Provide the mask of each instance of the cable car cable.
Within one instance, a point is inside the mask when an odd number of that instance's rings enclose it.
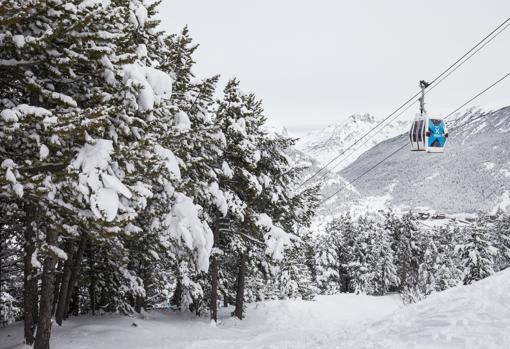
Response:
[[[498,32],[497,32],[510,18],[501,25],[492,32],[489,36],[496,32],[497,33],[466,57],[466,55],[461,58],[462,62],[444,76],[438,81],[434,83],[435,79],[430,85],[435,84],[426,91],[426,94],[436,87],[449,76],[463,65],[472,57],[487,45],[491,42],[499,35],[510,26],[510,22],[505,26]],[[327,164],[321,169],[319,169],[315,175],[309,178],[298,187],[307,182],[333,162],[355,145],[357,141],[349,147],[335,158]],[[417,101],[415,101],[409,105],[397,115],[391,119],[388,123],[381,128],[382,129],[387,126],[396,119],[400,116],[412,106]],[[320,180],[324,177],[344,161],[348,157],[349,156],[345,157],[331,169],[323,173],[319,179]],[[359,149],[375,136],[374,135],[370,137],[356,149]],[[376,128],[386,120],[388,119],[388,117],[377,125],[371,130],[367,133],[369,133]],[[364,137],[362,135],[361,139]],[[458,63],[459,61],[455,62]],[[353,154],[354,152],[350,153]]]
[[[421,90],[410,98],[381,121],[357,140],[344,150],[338,155],[316,171],[314,174],[298,185],[298,189],[301,187],[315,177],[346,152],[354,146],[392,116],[396,114],[399,110],[403,108],[421,94]],[[469,50],[430,82],[431,85],[435,83],[446,75],[451,70],[458,64],[473,52],[477,50],[480,46],[501,28],[504,27],[503,30],[495,35],[497,36],[499,34],[509,26],[504,26],[510,21],[510,17],[504,21]],[[485,45],[481,46],[484,47]],[[468,57],[471,58],[472,56]]]
[[[318,180],[322,180],[326,175],[330,173],[347,159],[350,155],[354,154],[354,151],[360,149],[374,137],[372,136],[366,139],[363,143],[352,152],[346,156],[344,157],[336,164],[330,169],[323,173],[318,179]],[[413,106],[417,101],[417,99],[414,103],[410,104],[390,121],[390,122],[382,127],[383,128],[387,126],[393,121],[396,119]]]
[[[464,65],[467,61],[482,49],[491,42],[499,35],[510,26],[510,23],[509,23],[476,50],[473,52],[461,62],[452,70],[446,75],[438,81],[433,85],[429,87],[426,93],[428,93],[436,87],[443,81],[458,69]],[[319,181],[323,179],[328,173],[330,173],[347,159],[350,155],[354,154],[354,151],[358,150],[371,140],[376,135],[374,134],[369,137],[358,147],[352,152],[344,157],[336,164],[331,168],[323,173],[318,179]],[[381,127],[380,131],[389,125],[397,119],[405,112],[416,103],[416,101],[410,104],[403,110],[395,116],[387,123]]]
[[[477,98],[501,82],[509,76],[510,76],[510,72],[509,72],[486,88],[471,98],[453,111],[447,115],[444,119],[445,120],[453,115]],[[408,145],[406,140],[405,144],[398,148],[394,151],[364,172],[351,181],[348,181],[351,185],[363,177],[384,162],[393,156],[398,152],[407,147]],[[323,204],[327,201],[335,196],[347,187],[342,187],[331,195],[326,198],[319,203],[319,206]]]

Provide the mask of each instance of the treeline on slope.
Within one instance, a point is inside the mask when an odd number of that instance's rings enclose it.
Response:
[[[229,80],[219,101],[214,98],[218,76],[198,80],[193,74],[193,54],[196,48],[186,28],[178,36],[159,31],[156,16],[158,3],[138,0],[30,1],[4,0],[0,9],[0,232],[0,311],[3,324],[23,318],[25,343],[48,349],[53,315],[58,325],[71,314],[110,312],[132,313],[160,306],[210,315],[216,321],[218,304],[235,305],[234,315],[243,319],[244,302],[293,296],[312,297],[311,274],[304,265],[305,235],[318,202],[316,187],[299,192],[293,190],[302,170],[285,155],[295,140],[265,132],[262,104],[254,95],[241,92],[237,79]]]
[[[353,220],[348,214],[335,219],[326,226],[325,233],[314,238],[310,243],[314,258],[308,260],[308,264],[321,294],[333,294],[341,292],[363,293],[374,295],[383,295],[389,292],[399,292],[405,304],[415,302],[434,292],[444,290],[454,286],[471,283],[489,276],[510,266],[510,216],[499,210],[495,216],[479,213],[476,221],[469,223],[453,223],[439,227],[424,226],[411,212],[399,217],[389,210],[382,217],[368,214]]]

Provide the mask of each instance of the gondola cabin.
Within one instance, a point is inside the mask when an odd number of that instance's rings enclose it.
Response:
[[[425,117],[417,117],[412,124],[409,134],[411,145],[411,151],[425,151],[431,153],[443,153],[448,134],[444,120]]]

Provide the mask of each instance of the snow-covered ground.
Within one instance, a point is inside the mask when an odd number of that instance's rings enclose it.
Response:
[[[150,312],[144,319],[110,315],[91,317],[72,318],[61,327],[55,325],[52,340],[52,349],[85,348],[209,348],[350,348],[354,349],[383,348],[393,349],[404,348],[442,349],[473,348],[510,348],[510,269],[493,276],[469,286],[462,286],[434,295],[415,305],[403,307],[398,296],[374,297],[348,294],[318,297],[315,302],[297,301],[272,301],[248,305],[247,319],[241,321],[228,317],[228,308],[222,311],[222,323],[216,327],[211,325],[204,319],[197,319],[189,314],[178,314],[170,312]],[[0,348],[27,348],[21,344],[22,327],[20,323],[0,330]]]
[[[365,331],[361,332],[349,343],[348,348],[381,348],[460,349],[479,349],[483,348],[498,349],[510,348],[510,270],[505,270],[491,277],[468,286],[460,286],[431,296],[423,301],[399,310],[389,316],[371,324]]]

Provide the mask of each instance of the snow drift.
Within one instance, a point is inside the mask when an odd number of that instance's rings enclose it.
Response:
[[[434,349],[447,348],[451,349],[482,348],[510,348],[510,280],[510,270],[506,270],[468,286],[459,286],[433,295],[421,302],[404,308],[368,327],[366,331],[361,332],[355,340],[351,341],[350,346],[358,348],[411,348]]]

